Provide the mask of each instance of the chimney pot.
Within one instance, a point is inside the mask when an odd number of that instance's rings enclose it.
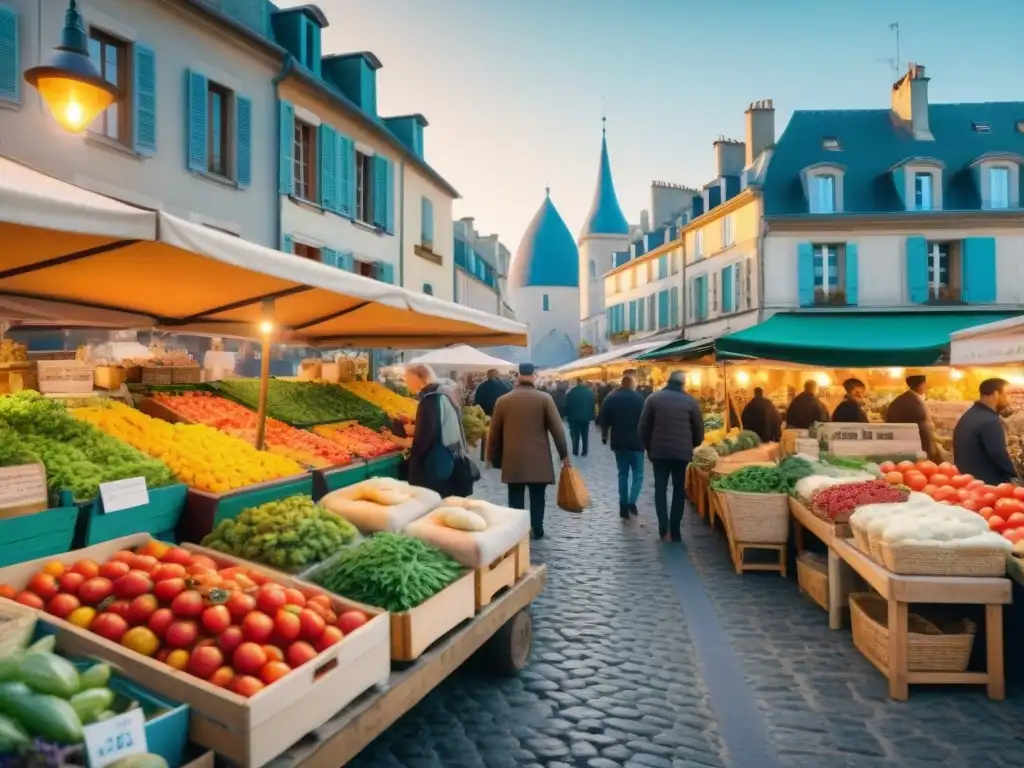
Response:
[[[774,108],[772,99],[766,99],[753,102],[746,113],[745,168],[751,166],[756,158],[766,149],[775,144]]]

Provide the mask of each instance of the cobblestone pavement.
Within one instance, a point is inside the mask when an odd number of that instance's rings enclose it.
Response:
[[[361,768],[511,768],[728,766],[731,760],[718,723],[732,708],[717,698],[719,712],[715,712],[678,596],[669,582],[655,525],[648,465],[639,523],[624,528],[618,518],[614,460],[598,440],[591,456],[579,462],[595,506],[582,516],[563,513],[553,505],[554,489],[549,489],[545,540],[534,545],[534,558],[549,565],[548,585],[534,606],[534,644],[531,665],[516,679],[494,680],[469,667],[449,679],[374,743],[352,764]],[[991,703],[980,688],[914,688],[907,703],[889,702],[884,678],[853,648],[849,631],[829,631],[825,613],[799,596],[794,582],[772,574],[734,575],[723,538],[687,511],[683,544],[718,616],[777,755],[765,755],[763,765],[802,768],[908,768],[939,764],[980,768],[1020,765],[1024,738],[1024,696]],[[506,494],[496,471],[487,471],[476,495],[503,503]]]

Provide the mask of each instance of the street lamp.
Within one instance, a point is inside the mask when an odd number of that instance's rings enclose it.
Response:
[[[76,0],[70,0],[66,13],[61,39],[61,44],[54,49],[49,63],[25,70],[24,79],[38,91],[59,124],[70,132],[77,133],[81,131],[114,102],[118,95],[118,89],[102,77],[88,54],[88,40],[81,16],[76,7]]]

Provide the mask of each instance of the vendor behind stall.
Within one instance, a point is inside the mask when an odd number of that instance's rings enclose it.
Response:
[[[788,428],[807,430],[816,422],[828,422],[828,413],[826,407],[817,396],[818,384],[813,380],[807,380],[804,384],[803,391],[792,400],[786,412],[786,423]]]
[[[953,457],[960,472],[972,475],[990,485],[997,485],[1015,478],[1016,471],[1007,446],[1006,433],[998,414],[1009,406],[1009,398],[1005,391],[1008,384],[1004,379],[993,378],[983,381],[979,387],[979,399],[961,417],[954,428],[953,437]]]
[[[849,378],[842,383],[846,393],[845,399],[837,406],[832,415],[832,422],[849,423],[868,423],[869,419],[863,407],[865,396],[866,386],[863,381],[855,378]]]
[[[906,378],[907,391],[896,397],[888,406],[886,417],[887,423],[917,424],[919,428],[922,446],[929,459],[936,461],[941,460],[935,438],[935,428],[924,400],[924,394],[926,390],[926,375],[911,375]]]
[[[751,431],[757,434],[763,442],[779,442],[781,438],[782,424],[780,415],[778,410],[770,400],[764,397],[764,393],[762,387],[756,387],[754,391],[753,398],[744,408],[741,415],[741,422],[743,429]]]

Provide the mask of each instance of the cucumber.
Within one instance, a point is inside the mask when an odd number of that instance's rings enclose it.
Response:
[[[80,690],[85,690],[97,688],[103,688],[108,685],[111,675],[111,667],[103,663],[97,663],[80,674]]]
[[[71,662],[56,654],[45,652],[33,652],[24,657],[19,670],[21,680],[34,690],[40,693],[53,695],[68,699],[80,690],[79,674],[76,667]]]
[[[18,722],[31,734],[59,744],[78,744],[84,740],[82,723],[68,701],[55,696],[40,694],[31,694],[10,697],[5,706],[7,714]]]
[[[10,702],[16,698],[28,696],[32,694],[31,689],[24,683],[20,681],[11,681],[0,683],[0,713],[10,714],[9,709]]]
[[[19,652],[0,658],[0,682],[5,682],[18,679],[20,666],[24,655],[20,652]]]
[[[98,714],[110,708],[114,700],[114,694],[109,688],[96,688],[83,691],[71,697],[69,702],[83,723],[93,722]]]
[[[25,652],[28,653],[51,653],[54,651],[56,642],[56,634],[47,634],[27,648]]]
[[[22,745],[26,744],[30,741],[30,737],[18,722],[4,715],[0,715],[0,755],[7,754],[14,752]]]
[[[143,754],[124,758],[108,766],[108,768],[169,768],[165,759],[158,755],[152,754]]]

